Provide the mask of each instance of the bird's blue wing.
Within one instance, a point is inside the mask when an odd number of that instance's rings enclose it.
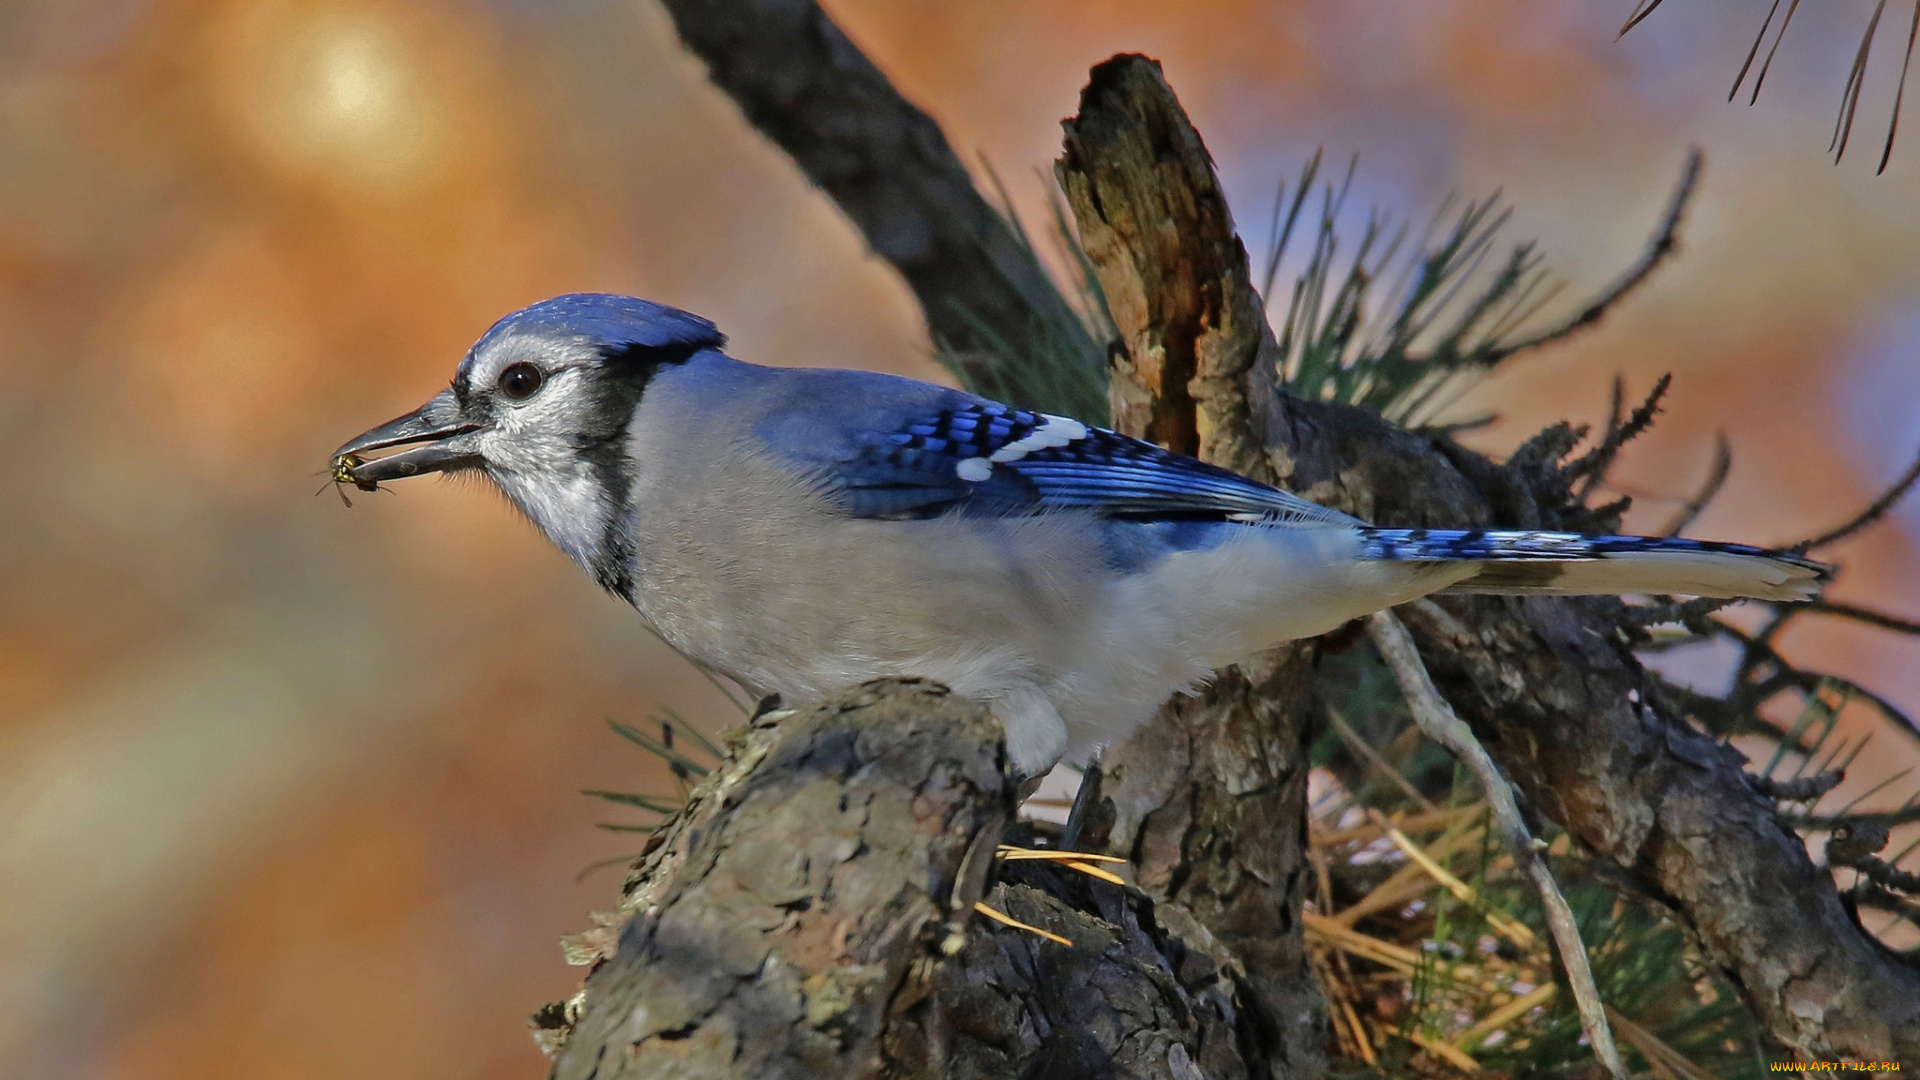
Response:
[[[1351,518],[1234,473],[1132,438],[1064,418],[975,399],[960,399],[906,422],[894,430],[865,432],[854,441],[854,454],[830,467],[825,478],[848,514],[864,517],[923,517],[946,512],[1011,515],[1061,508],[1084,509],[1103,516],[1139,520],[1210,519],[1315,521],[1353,523]]]

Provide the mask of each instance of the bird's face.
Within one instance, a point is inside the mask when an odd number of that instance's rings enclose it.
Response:
[[[370,491],[381,483],[429,473],[480,470],[565,551],[609,589],[624,593],[628,560],[622,520],[630,477],[625,451],[626,431],[648,383],[663,367],[681,363],[703,348],[716,348],[725,341],[705,320],[640,300],[595,294],[561,297],[541,303],[503,319],[468,352],[450,386],[418,409],[351,439],[334,453],[333,475]]]

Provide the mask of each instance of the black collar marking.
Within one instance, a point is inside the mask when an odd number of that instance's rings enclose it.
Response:
[[[593,469],[607,503],[602,541],[591,559],[593,576],[602,587],[632,603],[635,548],[625,519],[630,481],[625,465],[628,427],[650,381],[662,368],[681,364],[711,344],[678,343],[664,346],[627,345],[606,351],[599,367],[602,377],[591,381],[594,395],[589,406],[589,429],[575,436],[576,449]]]

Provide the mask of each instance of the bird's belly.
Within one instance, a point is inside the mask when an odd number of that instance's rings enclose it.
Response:
[[[1108,579],[1093,530],[1080,520],[1052,516],[986,522],[835,519],[801,530],[781,530],[776,522],[742,523],[723,545],[642,544],[651,557],[637,576],[634,604],[674,648],[763,692],[804,699],[878,677],[917,676],[935,679],[970,697],[993,698],[1013,687],[1045,685],[1071,666],[1104,605]]]

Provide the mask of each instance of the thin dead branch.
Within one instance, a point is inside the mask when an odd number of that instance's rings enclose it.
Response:
[[[1584,1028],[1599,1060],[1616,1080],[1626,1080],[1628,1073],[1613,1040],[1606,1014],[1571,907],[1567,903],[1542,856],[1546,844],[1533,838],[1516,804],[1511,787],[1470,728],[1460,720],[1432,682],[1410,633],[1390,611],[1376,613],[1369,621],[1369,635],[1400,684],[1410,710],[1423,732],[1466,764],[1484,789],[1495,823],[1511,849],[1516,865],[1524,868],[1538,890]]]
[[[1324,710],[1329,722],[1349,750],[1375,771],[1395,785],[1412,801],[1427,813],[1439,813],[1440,809],[1397,769],[1389,763],[1357,732],[1347,722],[1333,706],[1327,705]]]
[[[1878,522],[1900,502],[1920,480],[1920,456],[1917,456],[1904,473],[1866,507],[1852,518],[1831,530],[1790,546],[1788,550],[1797,553],[1810,552],[1857,534]]]
[[[1653,240],[1637,262],[1614,283],[1572,316],[1558,324],[1501,347],[1502,354],[1508,356],[1559,341],[1599,322],[1612,308],[1647,281],[1655,270],[1678,250],[1679,230],[1703,170],[1704,158],[1698,147],[1690,150],[1679,181]]]
[[[1671,537],[1679,536],[1690,527],[1709,503],[1718,495],[1730,473],[1731,463],[1730,443],[1724,432],[1716,432],[1714,459],[1707,478],[1699,489],[1659,531],[1660,535]]]
[[[1810,602],[1802,609],[1807,614],[1829,615],[1903,634],[1920,636],[1920,621],[1879,611],[1850,603],[1822,599]]]
[[[1777,780],[1761,775],[1749,775],[1749,785],[1758,793],[1777,802],[1807,802],[1820,798],[1829,792],[1844,779],[1844,772],[1840,770],[1818,772],[1814,775],[1784,780]]]

